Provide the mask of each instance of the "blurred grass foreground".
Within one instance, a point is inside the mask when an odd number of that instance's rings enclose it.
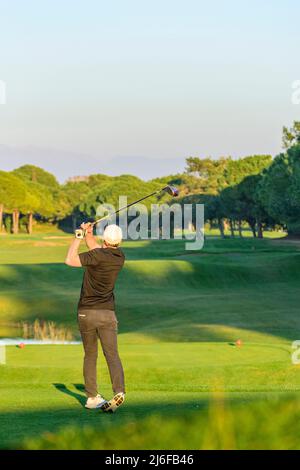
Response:
[[[63,428],[59,433],[47,433],[36,439],[28,439],[24,445],[24,449],[61,449],[65,450],[90,449],[171,449],[232,450],[241,450],[245,449],[254,450],[273,450],[300,449],[300,402],[298,398],[283,400],[262,401],[231,406],[220,398],[215,397],[207,410],[200,410],[196,413],[187,412],[187,414],[168,419],[160,416],[151,416],[139,421],[129,421],[120,426],[111,424],[99,432],[89,427],[81,428],[74,426]],[[120,435],[127,438],[120,440]]]

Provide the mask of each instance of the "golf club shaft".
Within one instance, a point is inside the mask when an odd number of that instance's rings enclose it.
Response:
[[[127,209],[132,206],[156,194],[160,193],[160,192],[164,189],[155,191],[148,195],[143,197],[138,200],[131,203],[127,205],[122,207],[116,211],[112,213],[102,217],[91,223],[91,226],[93,226],[100,222],[101,221],[111,217],[111,216],[115,215],[124,210]]]
[[[178,196],[178,190],[174,187],[168,185],[160,189],[155,191],[150,194],[139,199],[125,206],[110,214],[108,214],[102,217],[91,223],[90,224],[91,227],[93,227],[101,221],[107,219],[108,219],[112,216],[117,214],[122,211],[127,209],[132,206],[152,196],[158,194],[163,191],[167,191],[171,196],[176,197]],[[82,239],[85,237],[86,231],[87,230],[81,229],[77,229],[76,231],[75,229],[75,234],[76,238]]]

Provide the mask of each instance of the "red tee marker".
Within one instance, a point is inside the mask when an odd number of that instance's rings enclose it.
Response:
[[[242,345],[243,344],[241,339],[238,339],[235,344],[236,344],[237,347],[241,347]]]

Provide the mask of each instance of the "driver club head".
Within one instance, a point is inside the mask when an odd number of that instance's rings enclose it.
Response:
[[[175,187],[169,185],[162,189],[165,191],[170,195],[174,197],[177,197],[179,194],[179,190]]]

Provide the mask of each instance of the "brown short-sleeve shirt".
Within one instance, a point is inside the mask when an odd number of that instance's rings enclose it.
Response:
[[[124,264],[125,258],[124,254],[120,248],[98,248],[79,254],[81,263],[85,270],[78,307],[78,309],[103,309],[114,310],[115,308],[114,297],[114,288],[117,277]]]

